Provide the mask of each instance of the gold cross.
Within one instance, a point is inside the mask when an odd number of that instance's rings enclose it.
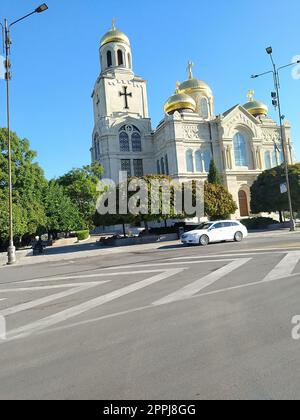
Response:
[[[180,82],[178,80],[176,83],[176,93],[180,92],[179,91],[180,86]]]
[[[116,20],[114,17],[112,20],[112,30],[115,31],[116,29]]]
[[[249,100],[249,102],[252,102],[254,99],[254,92],[255,94],[254,90],[249,90],[247,96]]]
[[[188,71],[188,75],[190,80],[193,79],[193,70],[194,64],[191,60],[190,62],[189,60],[187,69]]]

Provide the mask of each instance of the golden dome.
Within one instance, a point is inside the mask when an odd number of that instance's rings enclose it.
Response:
[[[186,94],[177,92],[177,93],[170,97],[166,103],[165,102],[164,109],[165,113],[169,114],[173,112],[185,109],[188,109],[194,112],[195,112],[196,108],[196,103],[194,99],[190,96]]]
[[[259,115],[267,115],[269,111],[268,106],[265,104],[263,102],[254,100],[254,91],[249,91],[247,96],[248,96],[249,101],[245,104],[243,106],[249,113],[256,117]]]
[[[204,94],[204,95],[209,97],[213,96],[212,90],[211,89],[204,81],[197,79],[193,77],[193,69],[194,63],[190,62],[189,61],[187,71],[188,69],[189,78],[188,80],[180,84],[178,88],[181,93],[184,93],[190,95],[190,94],[199,93]]]
[[[189,94],[198,92],[206,94],[208,96],[212,96],[212,91],[211,89],[204,81],[193,78],[181,83],[179,87],[180,92],[185,92],[183,93]]]
[[[120,42],[125,43],[130,46],[130,41],[126,34],[116,29],[115,22],[115,20],[113,20],[112,29],[105,34],[102,38],[100,42],[100,47],[102,47],[107,44],[111,42]]]

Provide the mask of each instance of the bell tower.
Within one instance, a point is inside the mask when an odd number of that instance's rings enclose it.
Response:
[[[105,34],[101,40],[100,45],[100,59],[101,73],[103,74],[112,70],[117,70],[120,72],[132,74],[132,53],[129,39],[125,34],[121,32],[116,29],[116,22],[113,18],[112,26],[111,30]]]
[[[100,61],[100,74],[96,82],[92,96],[94,109],[94,125],[92,151],[92,161],[99,161],[105,169],[105,176],[117,180],[121,169],[125,167],[131,168],[131,173],[141,172],[141,166],[146,169],[149,152],[151,145],[151,122],[149,118],[147,92],[147,82],[142,78],[134,74],[133,67],[132,52],[130,40],[126,34],[117,29],[115,20],[113,20],[111,28],[101,39],[99,51]],[[138,135],[140,138],[141,144],[137,144]]]
[[[135,118],[148,118],[148,106],[146,84],[146,80],[134,75],[132,64],[132,53],[130,41],[126,34],[117,29],[115,20],[113,20],[112,27],[102,38],[100,42],[100,63],[101,71],[100,76],[97,80],[93,94],[94,106],[95,122],[100,118],[124,115],[129,115]]]

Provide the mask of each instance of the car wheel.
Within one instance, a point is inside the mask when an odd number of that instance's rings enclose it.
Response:
[[[209,237],[206,235],[202,235],[199,240],[199,244],[202,246],[207,246],[209,243]]]
[[[243,233],[241,232],[237,232],[234,237],[235,242],[242,242],[243,238]]]

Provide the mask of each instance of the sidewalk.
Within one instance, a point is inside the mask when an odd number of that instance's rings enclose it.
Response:
[[[116,254],[120,254],[128,252],[140,252],[150,250],[156,250],[164,246],[171,247],[181,246],[179,241],[171,241],[169,242],[158,242],[150,244],[135,245],[111,248],[97,245],[96,243],[86,243],[74,245],[66,247],[54,248],[48,248],[45,250],[45,254],[38,256],[32,256],[32,251],[18,251],[18,266],[20,266],[60,261],[60,262],[93,257],[104,257],[107,255]],[[279,231],[273,231],[249,232],[249,236],[247,240],[253,240],[263,238],[272,238],[285,237],[293,235],[300,237],[300,230],[293,233],[286,229]],[[6,252],[0,255],[0,268],[6,265],[7,257]]]
[[[162,245],[166,243],[156,242],[157,243],[149,244],[137,245],[112,248],[90,244],[89,249],[85,246],[77,245],[77,249],[75,249],[71,252],[65,252],[65,247],[55,249],[56,253],[50,252],[54,249],[50,248],[46,249],[44,255],[32,256],[32,251],[30,256],[22,255],[18,260],[17,266],[21,266],[45,263],[50,262],[56,262],[71,261],[77,259],[96,257],[101,257],[114,254],[121,254],[127,252],[136,252],[154,249],[159,249]],[[7,259],[6,254],[0,254],[0,270],[6,263]],[[179,241],[173,241],[167,243],[170,246],[174,246],[179,245]],[[78,249],[80,247],[83,249]]]

